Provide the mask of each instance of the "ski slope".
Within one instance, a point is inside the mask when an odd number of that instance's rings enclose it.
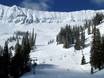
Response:
[[[49,39],[54,39],[57,32],[60,27],[58,28],[57,24],[55,27],[57,28],[52,28],[54,29],[50,30],[51,29],[51,25],[47,25],[50,27],[47,27],[46,31],[44,28],[45,28],[43,24],[43,29],[38,34],[41,36],[38,36],[37,42],[38,42],[37,45],[37,49],[35,51],[33,50],[30,55],[31,57],[32,58],[37,57],[38,61],[37,60],[38,66],[36,68],[35,72],[37,73],[33,74],[34,70],[34,67],[33,70],[29,73],[28,73],[22,77],[20,78],[103,78],[104,76],[104,70],[98,72],[93,75],[90,74],[90,64],[82,65],[80,65],[82,56],[82,52],[81,50],[77,51],[75,51],[73,47],[72,47],[68,49],[64,49],[63,50],[62,45],[58,45],[57,46],[56,41],[53,43],[48,45],[46,42],[48,42]],[[87,35],[87,31],[86,34],[86,44],[89,44],[89,46],[84,49],[83,52],[85,56],[86,61],[89,62],[90,54],[90,48],[92,39],[92,35]],[[103,23],[98,26],[97,26],[100,30],[102,35],[103,33],[104,35],[104,30],[103,32],[104,26],[103,28],[104,24],[104,23]],[[49,29],[49,33],[48,31]],[[52,33],[53,31],[53,35]],[[43,35],[40,35],[41,34]],[[39,43],[38,41],[39,40]],[[40,41],[41,40],[43,41]]]
[[[91,10],[71,12],[49,12],[37,11],[33,11],[28,9],[22,8],[15,6],[9,7],[2,5],[0,5],[0,45],[3,46],[4,46],[5,41],[10,37],[14,35],[14,32],[19,31],[27,31],[31,32],[34,27],[35,33],[37,33],[36,44],[36,49],[32,50],[30,54],[30,58],[35,59],[33,58],[37,58],[38,59],[37,64],[38,62],[38,66],[36,68],[32,67],[32,71],[22,76],[21,78],[104,78],[104,70],[98,72],[93,75],[90,74],[90,64],[82,65],[80,65],[82,56],[82,52],[81,50],[77,51],[75,51],[73,47],[72,47],[68,49],[64,49],[62,43],[61,45],[57,45],[56,40],[56,36],[58,32],[59,32],[61,27],[63,27],[67,24],[69,24],[72,26],[76,26],[83,25],[86,20],[90,20],[96,13],[96,12],[100,12],[104,13],[104,10],[101,10],[97,11]],[[89,46],[82,50],[85,56],[86,61],[89,62],[90,54],[90,50],[92,38],[92,35],[88,35],[86,29],[86,44]],[[96,27],[100,29],[101,34],[104,34],[104,23],[103,23]],[[51,40],[54,40],[54,42],[50,44],[47,43]],[[15,45],[16,42],[13,42],[8,45]],[[34,72],[34,71],[36,71],[35,75]]]
[[[0,26],[2,26],[0,30],[0,35],[1,35],[0,39],[0,43],[3,47],[3,45],[6,39],[13,35],[14,32],[17,31],[32,31],[33,27],[37,34],[37,38],[36,43],[37,47],[36,49],[31,51],[30,56],[33,60],[36,56],[38,60],[38,62],[37,60],[38,66],[36,68],[35,72],[37,73],[33,74],[34,70],[34,67],[33,67],[31,72],[27,73],[20,78],[103,78],[104,76],[104,70],[98,72],[93,75],[90,74],[90,65],[88,64],[82,66],[81,64],[80,66],[82,56],[82,52],[81,50],[77,51],[75,51],[73,47],[72,47],[68,49],[64,49],[62,43],[61,45],[57,45],[56,41],[56,36],[59,31],[61,27],[65,26],[65,24],[56,24],[58,23],[51,24],[47,23],[33,24],[28,25],[22,24],[9,24],[1,23]],[[86,61],[89,62],[90,50],[91,43],[92,39],[92,35],[88,35],[86,29],[86,44],[90,45],[83,50],[85,57]],[[104,34],[104,23],[103,23],[98,26],[97,26],[100,30],[101,34]],[[48,43],[50,40],[54,40],[55,41],[51,44],[48,44]],[[13,44],[16,42],[12,43]]]

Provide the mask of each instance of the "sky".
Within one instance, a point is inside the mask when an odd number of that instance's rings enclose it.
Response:
[[[87,10],[95,10],[104,9],[104,0],[0,0],[0,4],[7,5],[7,6],[11,6],[16,5],[22,7],[29,8],[37,10],[41,10],[54,11],[59,11],[63,12],[64,11],[72,11]]]

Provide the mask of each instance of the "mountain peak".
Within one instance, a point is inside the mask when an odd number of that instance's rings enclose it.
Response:
[[[23,24],[38,23],[70,23],[71,20],[71,23],[77,21],[82,22],[86,20],[90,20],[96,13],[97,12],[99,12],[104,13],[104,10],[100,10],[96,11],[92,10],[86,10],[71,12],[55,12],[41,11],[37,11],[24,8],[19,7],[15,5],[14,5],[11,7],[5,6],[0,4],[0,21],[3,21],[11,23],[16,23],[16,24],[18,23]]]

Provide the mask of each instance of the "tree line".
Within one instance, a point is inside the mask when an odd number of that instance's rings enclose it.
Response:
[[[101,36],[99,29],[98,30],[95,26],[93,34],[93,39],[90,53],[91,54],[90,58],[91,70],[92,75],[93,74],[95,69],[99,69],[100,70],[104,68],[104,36]]]
[[[104,15],[102,14],[96,14],[96,15],[93,19],[93,31],[92,29],[93,39],[90,53],[90,58],[91,70],[91,74],[93,74],[96,69],[99,69],[100,70],[104,68],[104,35],[101,36],[99,29],[97,29],[97,25],[98,25],[103,22],[101,21],[104,19]]]
[[[66,48],[71,48],[69,47],[74,46],[75,50],[80,50],[85,48],[86,47],[85,43],[86,39],[85,34],[85,30],[87,30],[88,35],[93,34],[93,39],[91,45],[90,57],[91,71],[92,75],[94,72],[94,70],[98,69],[100,70],[104,68],[104,36],[101,36],[99,29],[97,29],[97,25],[101,24],[103,22],[104,16],[104,15],[100,13],[96,13],[96,15],[90,20],[86,20],[85,24],[83,25],[85,26],[79,26],[71,27],[70,25],[66,25],[65,28],[61,28],[61,29],[57,36],[56,35],[56,40],[57,44],[63,44],[63,47]],[[82,58],[81,62],[82,66],[84,64],[86,64],[86,60],[85,59],[84,54],[82,54]]]
[[[80,50],[80,49],[85,47],[85,32],[84,27],[79,26],[81,27],[75,27],[77,26],[71,27],[70,25],[66,25],[66,27],[65,28],[61,28],[61,29],[56,38],[57,44],[63,44],[64,49],[65,48],[70,48],[73,44],[76,50]]]
[[[25,73],[31,70],[31,66],[30,68],[31,63],[29,53],[30,55],[31,48],[32,50],[34,45],[35,47],[36,35],[35,33],[34,35],[34,29],[33,32],[31,34],[28,32],[26,32],[23,36],[21,44],[20,45],[19,39],[17,39],[17,43],[16,43],[14,51],[15,51],[15,53],[13,57],[11,49],[8,47],[8,41],[5,42],[4,48],[3,49],[0,45],[0,77],[5,78],[18,78]]]
[[[91,70],[91,74],[93,74],[98,68],[100,70],[104,68],[104,35],[101,36],[99,29],[97,29],[97,25],[98,25],[104,22],[103,19],[104,21],[104,14],[100,13],[96,13],[96,14],[93,18],[92,20],[88,21],[86,21],[85,26],[88,30],[88,35],[93,34],[93,38],[91,46],[90,54],[90,58]]]

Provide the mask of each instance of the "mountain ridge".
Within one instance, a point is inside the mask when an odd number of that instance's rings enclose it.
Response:
[[[0,21],[9,23],[13,23],[17,24],[17,23],[21,24],[25,24],[38,23],[64,23],[77,22],[75,21],[79,22],[77,21],[84,22],[86,20],[90,20],[97,12],[104,13],[104,10],[83,10],[79,11],[67,12],[55,12],[41,11],[31,10],[33,9],[22,8],[15,5],[11,7],[2,5],[0,3]]]

